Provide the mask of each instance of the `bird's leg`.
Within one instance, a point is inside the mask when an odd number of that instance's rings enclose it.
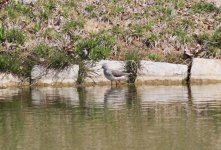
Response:
[[[117,80],[116,82],[116,86],[120,85],[120,80]]]
[[[112,80],[111,82],[111,88],[112,86]]]

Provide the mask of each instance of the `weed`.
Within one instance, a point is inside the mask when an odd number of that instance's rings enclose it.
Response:
[[[27,15],[27,14],[31,13],[31,9],[28,5],[24,5],[20,3],[17,3],[14,8],[15,10],[23,15]]]
[[[112,33],[116,35],[122,35],[124,31],[124,29],[123,28],[117,25],[115,26],[113,26],[111,30]]]
[[[103,33],[99,33],[96,35],[92,35],[88,38],[82,40],[78,42],[74,50],[81,59],[87,59],[96,61],[101,59],[105,59],[110,53],[115,43],[115,38],[110,35]]]
[[[159,36],[157,34],[151,33],[152,34],[148,35],[144,41],[145,45],[148,47],[155,47],[156,40],[157,42],[159,40]]]
[[[185,18],[183,19],[181,19],[180,24],[180,25],[183,29],[188,30],[189,28],[193,28],[194,26],[194,22],[193,24],[192,20]]]
[[[55,68],[59,69],[60,68],[64,68],[72,63],[72,57],[66,54],[62,51],[53,47],[50,47],[42,43],[38,45],[33,49],[33,53],[35,57],[37,62],[44,65],[48,66],[50,68]]]
[[[67,33],[68,32],[72,31],[73,30],[80,29],[84,27],[84,23],[85,23],[84,19],[80,17],[79,19],[78,17],[78,19],[66,22],[63,26],[63,32]]]
[[[31,12],[31,8],[29,6],[21,4],[22,3],[16,3],[13,1],[11,1],[6,8],[7,13],[9,18],[11,19],[15,19],[20,15],[29,15]]]
[[[135,24],[131,27],[132,35],[135,36],[139,37],[143,36],[146,31],[144,26],[139,24]]]
[[[212,50],[214,48],[212,47],[221,48],[221,28],[219,28],[212,33],[207,33],[201,34],[196,36],[196,34],[194,37],[197,42],[198,43],[202,45],[204,45],[208,48],[209,47],[211,47]]]
[[[39,57],[44,57],[48,56],[51,48],[48,46],[42,43],[41,43],[37,45],[36,45],[33,50],[33,53],[37,55]]]
[[[17,16],[17,14],[12,5],[10,5],[6,7],[7,14],[10,19],[15,19]]]
[[[215,58],[218,54],[219,53],[219,49],[217,47],[209,46],[207,50],[207,55],[206,53],[207,56]]]
[[[155,53],[152,53],[147,55],[148,59],[149,59],[153,61],[160,61],[161,59],[160,55]]]
[[[169,54],[165,55],[165,60],[163,60],[170,63],[174,63],[177,64],[175,63],[180,64],[184,64],[184,60],[182,59],[183,57],[182,56],[184,55],[180,54]]]
[[[97,7],[93,5],[87,5],[85,8],[86,11],[90,13]]]
[[[54,9],[55,8],[55,4],[54,0],[49,0],[47,1],[39,1],[38,3],[39,9],[39,13],[38,15],[41,20],[41,21],[49,19],[51,15],[52,17]]]
[[[46,30],[45,30],[43,35],[45,39],[46,38],[55,39],[59,39],[61,36],[57,31],[52,28],[46,28]]]
[[[73,8],[74,7],[75,9],[76,5],[76,0],[66,0],[65,3],[65,7],[72,7]],[[79,0],[78,1],[79,3]]]
[[[219,29],[215,30],[215,31],[212,36],[212,41],[214,46],[220,48],[221,48],[221,26]]]
[[[180,8],[184,7],[185,4],[185,0],[172,0],[173,4],[174,4],[175,8]]]
[[[208,33],[202,33],[204,34],[197,35],[193,35],[194,38],[198,44],[202,45],[208,43],[210,41],[211,35]]]
[[[215,4],[212,3],[200,2],[198,3],[197,3],[192,6],[192,10],[197,13],[208,12],[214,12],[219,11],[219,8],[216,7]]]
[[[21,72],[21,63],[19,59],[18,60],[18,56],[13,53],[12,54],[8,53],[3,53],[5,54],[1,54],[0,57],[0,72],[9,72],[17,74],[20,74]]]
[[[125,55],[125,60],[127,61],[126,64],[125,68],[130,74],[128,78],[128,83],[134,83],[136,79],[137,75],[137,71],[140,67],[141,54],[136,50],[132,50],[134,51],[128,51]]]
[[[21,31],[17,29],[10,29],[12,30],[7,30],[6,34],[6,38],[8,42],[14,43],[22,45],[25,43],[26,39],[26,38],[25,34]]]
[[[193,42],[193,39],[191,35],[189,34],[188,33],[186,28],[181,26],[176,27],[172,32],[172,35],[177,37],[179,42],[183,44]]]
[[[2,27],[0,27],[0,42],[3,42],[5,39],[5,29]]]
[[[110,3],[112,4],[108,5],[109,15],[114,16],[115,16],[123,12],[124,8],[123,10],[123,7],[120,6],[113,3],[114,4]]]
[[[35,23],[32,28],[33,33],[38,33],[36,32],[40,31],[41,27],[40,23]]]

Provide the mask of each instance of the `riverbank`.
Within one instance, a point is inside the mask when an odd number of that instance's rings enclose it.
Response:
[[[10,74],[11,73],[0,73],[0,88],[12,87],[23,86],[56,86],[60,87],[69,86],[83,86],[106,85],[110,85],[110,81],[106,79],[101,68],[102,64],[107,63],[110,69],[112,69],[124,71],[126,63],[123,61],[102,60],[96,63],[87,63],[85,77],[79,77],[79,65],[74,65],[61,69],[57,70],[48,68],[41,66],[36,66],[32,69],[30,78],[25,78]],[[195,83],[199,84],[204,83],[214,83],[221,82],[221,60],[196,58],[193,58],[193,62],[189,66],[181,64],[176,64],[159,62],[145,61],[144,60],[140,62],[140,66],[137,73],[137,77],[134,84],[147,84],[156,85],[161,84],[165,85],[172,84],[178,84]],[[82,84],[77,83],[78,78],[84,78]],[[126,84],[126,81],[121,83]]]
[[[110,66],[115,60],[117,66],[123,70],[125,66],[124,62],[135,61],[136,63],[126,64],[126,71],[133,72],[133,78],[137,76],[136,83],[172,83],[189,82],[190,78],[200,82],[203,80],[197,72],[195,76],[190,76],[190,71],[192,67],[191,62],[192,58],[198,58],[221,59],[221,13],[220,2],[215,0],[207,0],[203,1],[193,0],[185,0],[173,1],[169,0],[161,1],[110,1],[82,0],[78,2],[71,0],[51,0],[46,2],[42,0],[5,0],[0,3],[0,65],[1,79],[0,83],[1,87],[27,85],[65,85],[72,86],[79,85],[110,84],[103,76],[99,66],[103,60],[109,60]],[[205,75],[205,79],[216,81],[220,80],[215,69],[215,77]],[[137,73],[130,69],[142,64]],[[115,63],[113,63],[113,70],[115,65]],[[202,68],[200,63],[198,67]],[[195,71],[198,68],[193,67]]]
[[[51,0],[46,2],[41,0],[11,0],[13,1],[4,0],[0,5],[0,72],[7,72],[28,78],[30,77],[32,68],[37,65],[53,69],[61,69],[74,64],[80,65],[85,61],[99,61],[104,59],[113,60],[127,60],[130,55],[134,53],[139,56],[139,60],[184,64],[188,65],[190,57],[216,58],[220,58],[221,24],[221,13],[220,6],[218,1],[211,1],[185,0],[173,1],[169,0],[163,1],[110,1],[82,0],[78,2],[71,0]]]

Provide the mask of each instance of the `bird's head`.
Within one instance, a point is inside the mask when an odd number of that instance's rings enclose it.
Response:
[[[105,62],[102,66],[102,69],[108,69],[108,67],[106,63]]]

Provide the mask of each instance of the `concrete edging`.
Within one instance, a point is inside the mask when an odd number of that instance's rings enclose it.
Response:
[[[191,83],[208,83],[206,82],[214,83],[221,82],[221,60],[213,59],[193,58],[191,65],[191,69],[189,73],[187,65],[167,63],[163,62],[141,61],[141,68],[139,69],[137,79],[135,83],[138,84],[181,84],[186,82],[189,77],[188,76],[190,73],[190,79]],[[57,70],[51,69],[47,69],[42,66],[35,66],[32,70],[31,75],[32,85],[41,86],[75,86],[78,77],[79,67],[78,65],[72,65],[64,69]],[[115,69],[124,70],[125,62],[123,61],[102,60],[93,64],[87,63],[86,67],[88,68],[87,76],[85,79],[85,85],[92,85],[96,84],[100,85],[111,84],[104,76],[101,67],[103,63],[107,63],[111,69]],[[4,88],[8,87],[19,86],[30,85],[27,79],[21,78],[15,75],[4,73],[0,73],[0,88]]]

